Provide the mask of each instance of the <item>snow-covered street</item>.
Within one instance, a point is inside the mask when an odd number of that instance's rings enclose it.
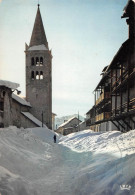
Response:
[[[18,129],[15,127],[10,127],[6,129],[0,129],[0,189],[1,195],[112,195],[122,195],[135,194],[135,171],[134,167],[135,163],[135,131],[131,131],[125,134],[118,132],[94,133],[91,131],[84,131],[72,134],[65,137],[57,137],[59,139],[59,143],[55,144],[53,142],[53,132],[45,128],[23,129]]]

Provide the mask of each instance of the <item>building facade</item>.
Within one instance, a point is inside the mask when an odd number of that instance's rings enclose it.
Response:
[[[58,133],[62,134],[63,135],[67,135],[71,133],[76,132],[79,130],[78,127],[79,123],[81,122],[78,118],[74,117],[71,118],[59,126],[57,130],[55,131]]]
[[[110,65],[105,67],[102,73],[102,77],[94,92],[95,92],[95,104],[93,108],[87,113],[87,125],[92,129],[96,131],[111,130],[116,129],[125,132],[132,129],[135,129],[135,0],[129,0],[125,8],[124,7],[124,12],[122,18],[127,18],[126,20],[129,27],[129,36],[127,40],[123,43],[117,53],[114,57]]]

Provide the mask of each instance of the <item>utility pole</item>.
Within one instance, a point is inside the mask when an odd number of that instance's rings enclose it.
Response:
[[[41,116],[42,114],[42,128],[43,126],[43,110]]]
[[[78,131],[80,131],[79,120],[79,110],[78,113]]]

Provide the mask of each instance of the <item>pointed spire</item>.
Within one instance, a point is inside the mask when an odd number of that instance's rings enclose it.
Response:
[[[33,30],[30,43],[29,47],[37,45],[41,45],[44,44],[48,49],[48,43],[46,37],[44,28],[41,15],[39,6],[40,6],[38,3],[38,7],[35,21]]]

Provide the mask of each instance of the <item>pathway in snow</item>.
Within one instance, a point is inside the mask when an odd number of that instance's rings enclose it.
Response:
[[[18,129],[14,127],[9,127],[11,128],[1,130],[0,133],[0,191],[2,195],[112,195],[122,195],[135,194],[134,181],[135,175],[134,166],[135,158],[134,154],[122,158],[124,159],[119,158],[111,153],[95,153],[90,150],[92,146],[88,145],[88,136],[93,136],[88,134],[85,137],[85,132],[81,134],[75,134],[76,138],[74,136],[70,137],[72,141],[74,141],[74,148],[72,151],[70,148],[73,144],[69,144],[70,140],[65,141],[60,144],[53,144],[53,132],[46,129],[39,128],[35,129]],[[87,145],[87,150],[79,153],[75,149],[79,147],[79,143],[78,136],[84,140]],[[123,184],[128,184],[132,186],[131,190],[121,190],[119,186]],[[101,150],[101,141],[103,135],[99,135],[98,140],[100,140],[100,144],[98,143]],[[108,134],[109,137],[114,136]],[[93,141],[93,145],[97,141]],[[75,144],[78,140],[78,145]],[[96,135],[92,138],[94,140]],[[64,144],[69,146],[67,148]]]

